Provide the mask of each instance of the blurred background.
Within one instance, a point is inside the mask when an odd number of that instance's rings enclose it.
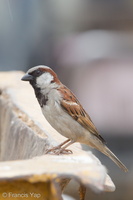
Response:
[[[15,70],[21,70],[25,71],[34,66],[42,64],[50,66],[58,75],[62,82],[70,88],[77,96],[92,119],[97,128],[115,154],[116,154],[130,170],[126,174],[120,170],[107,158],[96,151],[95,154],[107,168],[117,188],[114,193],[107,193],[99,194],[97,199],[107,200],[132,200],[133,198],[133,106],[133,0],[55,0],[0,0],[0,71]],[[65,192],[77,199],[75,185],[74,188],[68,188]],[[96,199],[96,195],[88,190],[86,199]]]

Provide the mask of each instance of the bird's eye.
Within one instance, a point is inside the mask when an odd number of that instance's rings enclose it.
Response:
[[[43,73],[39,70],[38,69],[35,73],[36,76],[38,76],[42,74]]]

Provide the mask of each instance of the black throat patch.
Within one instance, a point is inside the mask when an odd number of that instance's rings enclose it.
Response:
[[[36,88],[35,90],[35,94],[38,101],[41,107],[42,107],[47,104],[48,99],[47,95],[42,95],[41,91],[40,93],[40,88]]]
[[[47,104],[48,98],[48,96],[47,95],[43,95],[41,92],[41,89],[37,87],[35,83],[32,82],[31,84],[34,89],[36,97],[41,107],[42,107]]]

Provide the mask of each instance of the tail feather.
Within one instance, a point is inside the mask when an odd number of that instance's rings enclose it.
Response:
[[[128,170],[124,164],[120,161],[110,149],[105,145],[103,149],[102,148],[102,153],[103,153],[111,159],[117,166],[123,170],[123,171],[128,172]]]

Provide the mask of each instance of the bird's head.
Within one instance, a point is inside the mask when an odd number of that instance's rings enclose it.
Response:
[[[25,75],[23,76],[21,80],[24,81],[29,81],[30,83],[33,87],[35,90],[35,87],[42,89],[49,87],[53,88],[60,84],[60,82],[56,74],[51,68],[46,66],[40,65],[41,66],[37,66],[29,69]]]

